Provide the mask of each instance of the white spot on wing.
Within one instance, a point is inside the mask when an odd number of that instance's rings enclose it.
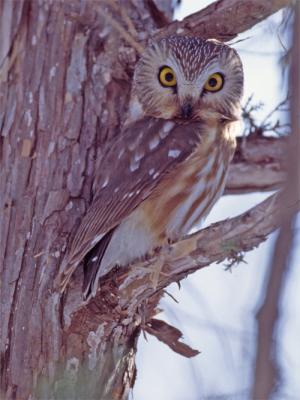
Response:
[[[130,167],[129,167],[131,172],[133,172],[138,169],[140,165],[139,161],[136,161],[134,158],[132,161],[131,159]]]
[[[159,172],[157,172],[153,175],[153,179],[155,179],[159,176]]]
[[[134,155],[134,161],[138,162],[139,161],[144,157],[144,152],[140,150],[138,151],[136,151]]]
[[[149,148],[150,150],[154,150],[159,144],[160,141],[158,136],[156,136],[150,140],[149,144]]]
[[[107,185],[109,181],[109,178],[107,177],[106,176],[105,180],[102,185],[101,188],[105,188]]]
[[[168,153],[168,156],[172,158],[176,158],[180,155],[181,151],[176,149],[170,149]]]
[[[174,122],[168,121],[166,122],[165,122],[162,129],[159,133],[159,134],[161,138],[162,139],[166,138],[170,132],[171,130],[174,126],[175,125]]]
[[[149,174],[150,176],[154,174],[155,170],[156,169],[152,168],[149,170]]]
[[[119,153],[118,155],[118,159],[122,159],[121,158],[123,155],[125,151],[125,150],[126,149],[122,148]]]

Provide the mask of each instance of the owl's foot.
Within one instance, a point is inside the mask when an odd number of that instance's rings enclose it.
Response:
[[[150,280],[152,284],[152,286],[155,290],[157,288],[160,276],[168,276],[170,275],[162,271],[164,265],[169,261],[170,257],[170,248],[169,244],[167,244],[155,250],[156,253],[159,252],[157,259],[152,265],[148,266],[150,274]]]

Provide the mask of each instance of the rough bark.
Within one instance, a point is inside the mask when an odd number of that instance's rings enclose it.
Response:
[[[71,381],[75,371],[82,368],[82,353],[70,358],[65,345],[77,347],[78,336],[74,332],[65,336],[61,325],[60,304],[52,291],[52,286],[68,236],[77,220],[84,212],[91,198],[91,182],[100,170],[101,149],[104,142],[113,138],[119,132],[120,116],[124,115],[129,93],[129,85],[136,54],[104,20],[97,15],[92,2],[12,1],[2,2],[1,11],[3,36],[1,74],[1,171],[1,265],[2,290],[1,345],[2,388],[7,398],[27,399],[37,389],[38,398],[62,397],[64,390],[72,397],[66,374],[70,371]],[[79,335],[95,353],[85,367],[89,373],[89,384],[76,386],[83,388],[74,397],[82,398],[105,397],[107,383],[112,374],[118,382],[111,381],[115,398],[125,398],[135,370],[131,367],[135,338],[123,333],[117,320],[111,328],[113,336],[101,343],[102,358],[100,371],[94,364],[98,352],[91,328],[89,336]],[[129,0],[122,3],[134,22],[148,30],[155,28],[152,19],[141,0],[135,8]],[[97,29],[86,26],[83,20],[88,17],[97,22]],[[101,325],[94,329],[99,335]],[[112,390],[107,396],[112,397]]]
[[[101,150],[104,143],[115,139],[126,110],[132,73],[137,53],[97,11],[97,7],[103,7],[102,3],[76,0],[68,1],[6,1],[0,3],[1,32],[0,53],[0,163],[0,212],[1,322],[1,388],[3,397],[9,399],[48,398],[65,399],[126,399],[135,377],[134,355],[139,332],[153,316],[161,293],[148,283],[148,290],[137,280],[133,281],[134,269],[130,271],[130,286],[124,286],[124,277],[109,278],[96,299],[83,307],[80,290],[82,273],[79,269],[67,296],[62,298],[53,290],[53,282],[73,228],[84,213],[91,200],[93,180],[101,173]],[[122,4],[141,37],[153,33],[162,23],[156,24],[153,18],[155,14],[152,2],[123,0]],[[263,7],[258,17],[257,8],[253,9],[253,21],[258,22],[287,2],[277,1],[265,11]],[[125,26],[123,13],[116,13],[115,19]],[[223,1],[215,4],[215,13],[227,3]],[[201,19],[209,25],[211,16],[204,13]],[[143,301],[133,295],[142,290],[144,290]],[[251,26],[247,23],[239,25],[238,32]],[[250,7],[245,12],[246,21],[251,12]],[[150,311],[144,312],[146,306]]]

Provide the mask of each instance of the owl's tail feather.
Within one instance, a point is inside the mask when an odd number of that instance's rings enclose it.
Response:
[[[114,229],[112,229],[100,240],[94,248],[90,250],[87,254],[84,259],[84,279],[83,288],[84,298],[87,299],[94,293],[98,290],[93,286],[97,285],[96,279],[97,273],[100,267],[102,259],[113,234]]]

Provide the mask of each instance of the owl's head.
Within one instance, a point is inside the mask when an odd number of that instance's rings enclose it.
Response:
[[[183,36],[172,36],[151,43],[145,50],[136,66],[134,78],[134,94],[138,100],[144,114],[166,119],[180,118],[185,119],[208,119],[212,118],[234,120],[240,117],[240,102],[243,90],[243,71],[241,61],[236,51],[225,44],[212,40]]]

